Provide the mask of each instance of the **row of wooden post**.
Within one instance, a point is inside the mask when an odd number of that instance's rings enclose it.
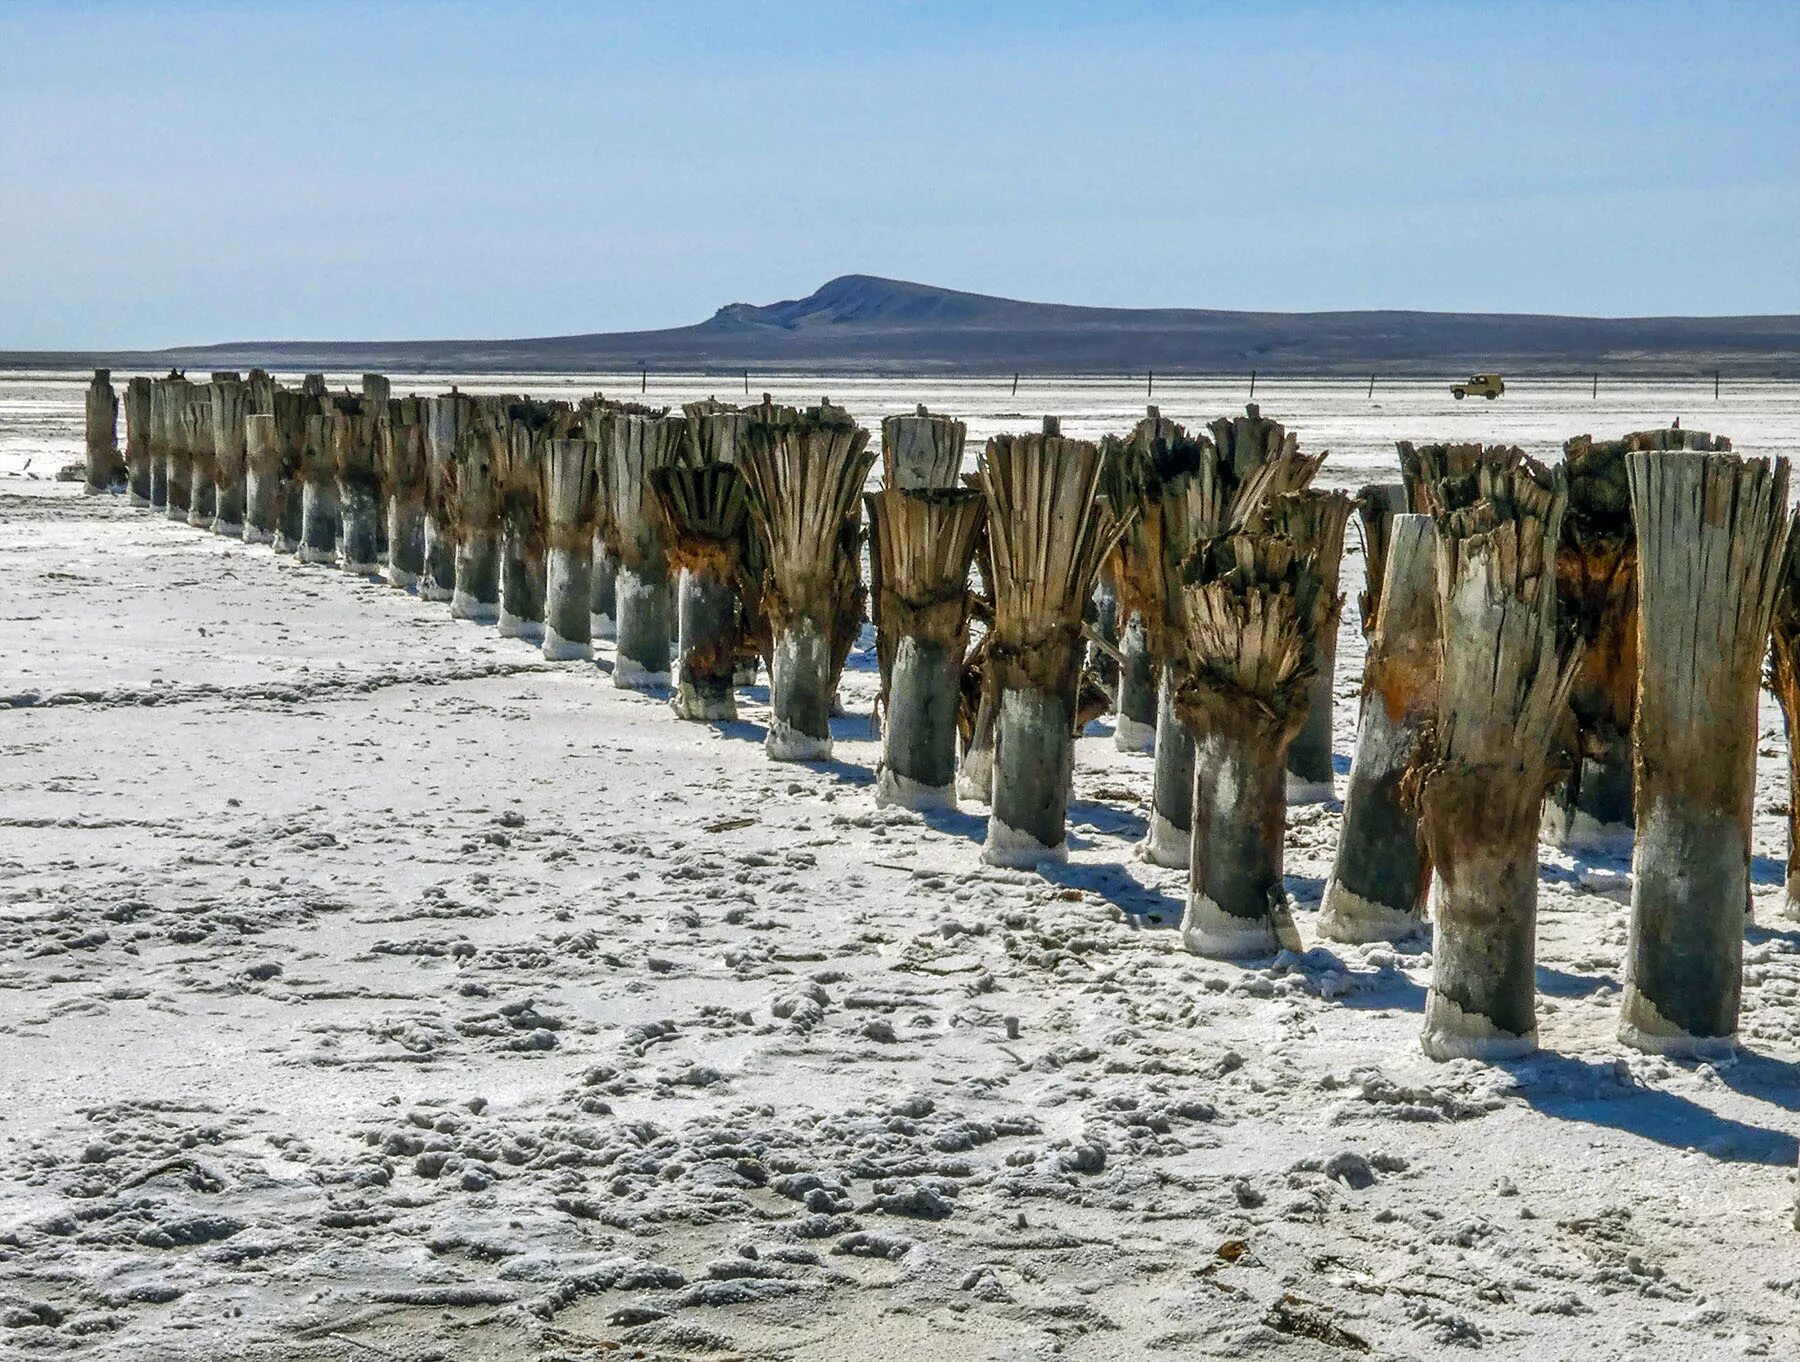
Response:
[[[317,374],[290,390],[263,373],[130,380],[122,458],[110,375],[99,371],[88,393],[88,484],[196,524],[391,581],[571,659],[612,635],[616,685],[670,689],[677,714],[701,721],[735,717],[735,688],[767,661],[772,712],[765,747],[780,761],[828,758],[838,681],[872,598],[884,725],[877,799],[921,809],[972,797],[990,805],[986,860],[1024,866],[1065,856],[1074,734],[1110,706],[1119,746],[1154,754],[1146,859],[1189,871],[1182,941],[1197,954],[1236,959],[1300,946],[1281,875],[1287,804],[1332,796],[1331,702],[1345,526],[1359,516],[1368,572],[1359,605],[1369,653],[1342,829],[1317,928],[1334,941],[1397,940],[1436,926],[1424,1045],[1434,1057],[1515,1055],[1534,1047],[1536,841],[1634,850],[1632,921],[1621,1036],[1641,1049],[1694,1053],[1735,1036],[1749,875],[1758,673],[1774,628],[1774,680],[1792,729],[1800,702],[1800,598],[1790,560],[1786,461],[1735,458],[1724,440],[1677,430],[1570,443],[1554,469],[1505,446],[1400,444],[1401,480],[1348,496],[1311,487],[1323,461],[1254,407],[1193,434],[1152,409],[1125,437],[1065,439],[1052,417],[1037,434],[994,436],[965,476],[965,426],[923,409],[882,422],[880,490],[863,492],[878,453],[843,408],[692,402],[679,413],[594,397],[575,404],[459,394],[394,399],[380,375],[333,395]]]

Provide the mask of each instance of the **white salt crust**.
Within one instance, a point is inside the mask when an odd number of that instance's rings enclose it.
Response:
[[[452,601],[454,597],[453,589],[437,584],[434,580],[421,579],[418,586],[417,594],[421,600],[436,602],[445,602]]]
[[[1154,723],[1145,723],[1120,713],[1116,718],[1114,740],[1116,748],[1121,751],[1145,753],[1153,750],[1156,730]]]
[[[1460,1058],[1488,1061],[1518,1058],[1538,1050],[1538,1038],[1535,1029],[1521,1036],[1498,1028],[1489,1018],[1464,1011],[1457,1003],[1432,989],[1427,994],[1425,1024],[1420,1038],[1421,1048],[1428,1058],[1441,1061]]]
[[[547,660],[558,661],[574,660],[591,661],[593,657],[592,643],[586,641],[565,639],[553,627],[545,625],[542,646],[543,654]]]
[[[222,536],[235,539],[243,539],[245,532],[245,526],[241,523],[226,522],[215,519],[212,524],[213,532]]]
[[[499,617],[498,603],[482,602],[458,588],[453,594],[451,602],[451,613],[453,618],[465,619],[482,624],[496,624]]]
[[[1291,775],[1286,776],[1285,797],[1288,805],[1302,805],[1329,802],[1336,796],[1333,782],[1310,782],[1297,779]]]
[[[1134,848],[1135,854],[1150,864],[1168,868],[1182,869],[1190,866],[1191,832],[1180,828],[1152,809],[1146,835]]]
[[[1181,928],[1183,944],[1188,951],[1208,958],[1230,960],[1272,955],[1284,949],[1300,953],[1304,948],[1290,912],[1284,905],[1264,920],[1250,921],[1227,912],[1207,895],[1190,890]]]
[[[1553,801],[1545,801],[1541,823],[1541,838],[1547,844],[1568,850],[1604,853],[1626,853],[1632,850],[1634,842],[1634,830],[1630,824],[1600,822],[1584,811],[1564,809]]]
[[[400,589],[411,590],[417,588],[420,582],[419,575],[408,570],[397,567],[390,563],[384,567],[383,574],[390,585]]]
[[[590,617],[590,625],[591,637],[595,640],[613,640],[616,636],[616,624],[613,617],[605,614],[593,613]]]
[[[954,784],[940,786],[927,784],[898,773],[884,765],[877,772],[874,795],[878,807],[897,807],[918,811],[952,809],[957,807],[957,796]]]
[[[517,638],[540,644],[544,637],[544,626],[542,622],[529,620],[513,615],[502,608],[498,620],[498,631],[502,637]]]
[[[1057,864],[1065,863],[1069,857],[1066,842],[1054,847],[1046,846],[1029,832],[1011,827],[998,818],[990,815],[986,840],[981,855],[982,862],[1001,867],[1030,869],[1046,862]]]
[[[380,564],[376,562],[354,562],[347,560],[341,563],[342,570],[349,574],[366,577],[378,577],[382,575],[382,570]]]
[[[129,499],[129,505],[135,508],[147,508],[152,504],[147,496],[144,496],[135,492],[128,493]]]
[[[1424,935],[1429,928],[1422,918],[1360,896],[1332,877],[1327,883],[1317,924],[1317,931],[1322,937],[1344,943],[1398,942]]]
[[[651,671],[636,660],[619,654],[615,659],[612,675],[614,685],[619,688],[634,689],[662,689],[670,686],[671,679],[669,671]]]
[[[275,536],[271,531],[246,524],[243,529],[242,534],[243,541],[247,544],[273,544]]]
[[[706,700],[685,679],[677,683],[670,701],[672,710],[683,720],[703,722],[716,722],[733,720],[737,717],[735,699],[729,695],[718,699]]]
[[[1622,1043],[1647,1053],[1675,1057],[1717,1057],[1731,1054],[1737,1047],[1736,1035],[1717,1037],[1695,1036],[1664,1017],[1654,1003],[1638,991],[1628,979],[1624,988],[1618,1036]]]
[[[831,739],[804,734],[786,723],[772,716],[765,741],[765,751],[771,759],[779,761],[814,761],[827,760],[831,757],[833,748]]]
[[[316,565],[329,565],[336,561],[336,549],[329,550],[302,546],[297,549],[297,556],[301,562]]]
[[[738,687],[752,686],[757,683],[760,673],[759,665],[753,664],[738,667],[734,673],[733,684]]]

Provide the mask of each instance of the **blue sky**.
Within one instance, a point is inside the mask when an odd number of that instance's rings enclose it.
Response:
[[[1602,314],[1800,312],[1800,3],[1570,4],[749,4],[238,0],[212,4],[0,0],[0,349],[159,345],[231,339],[528,336],[686,324],[726,303],[799,297],[834,275],[861,271],[1045,301],[1293,310],[1381,307]]]

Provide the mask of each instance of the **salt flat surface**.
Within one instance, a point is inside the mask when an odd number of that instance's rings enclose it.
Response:
[[[1148,813],[1149,759],[1117,753],[1102,723],[1078,744],[1071,865],[1038,875],[982,867],[980,810],[927,818],[873,807],[872,650],[853,658],[833,763],[786,767],[763,756],[766,690],[748,689],[737,725],[680,724],[659,699],[616,691],[599,663],[558,663],[400,592],[210,536],[29,475],[79,456],[79,381],[0,381],[0,667],[0,1355],[263,1358],[592,1356],[609,1342],[653,1357],[1345,1357],[1364,1339],[1377,1357],[1678,1358],[1800,1354],[1800,1242],[1792,1223],[1800,1092],[1800,929],[1779,918],[1787,790],[1779,713],[1765,699],[1741,1056],[1708,1066],[1637,1056],[1615,1042],[1630,864],[1542,853],[1539,1056],[1512,1065],[1430,1064],[1416,1048],[1428,951],[1333,947],[1244,968],[1195,960],[1177,947],[1182,877],[1131,858]],[[1418,424],[1368,409],[1361,389],[1318,384],[1264,407],[1347,457],[1340,484],[1389,473],[1394,435],[1503,436],[1546,454],[1568,433],[1618,434],[1676,415],[1661,401],[1599,415],[1582,392],[1464,407],[1418,392]],[[825,387],[865,420],[921,400],[970,416],[972,438],[1060,410],[1074,435],[1124,427],[1143,401],[1116,384],[958,402],[947,384]],[[1287,882],[1309,947],[1339,817],[1334,806],[1292,811]],[[1800,429],[1797,390],[1772,388],[1683,418],[1770,453]],[[1334,713],[1340,778],[1350,756],[1362,644],[1347,611]],[[1223,414],[1241,395],[1226,394],[1163,405],[1175,417]],[[535,392],[592,390],[587,379],[518,384]]]

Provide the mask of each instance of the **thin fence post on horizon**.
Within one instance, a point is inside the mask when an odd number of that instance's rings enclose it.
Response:
[[[1019,373],[1015,372],[1013,376],[1012,383],[1011,394],[1016,397],[1019,381]]]
[[[1153,395],[1154,375],[1153,370],[1147,372],[1147,378],[1146,397]]]
[[[1254,400],[1257,377],[1257,371],[1253,369],[1250,376],[1249,395],[1249,399]]]
[[[1375,374],[1371,374],[1369,381],[1367,396],[1372,399],[1376,378]]]

